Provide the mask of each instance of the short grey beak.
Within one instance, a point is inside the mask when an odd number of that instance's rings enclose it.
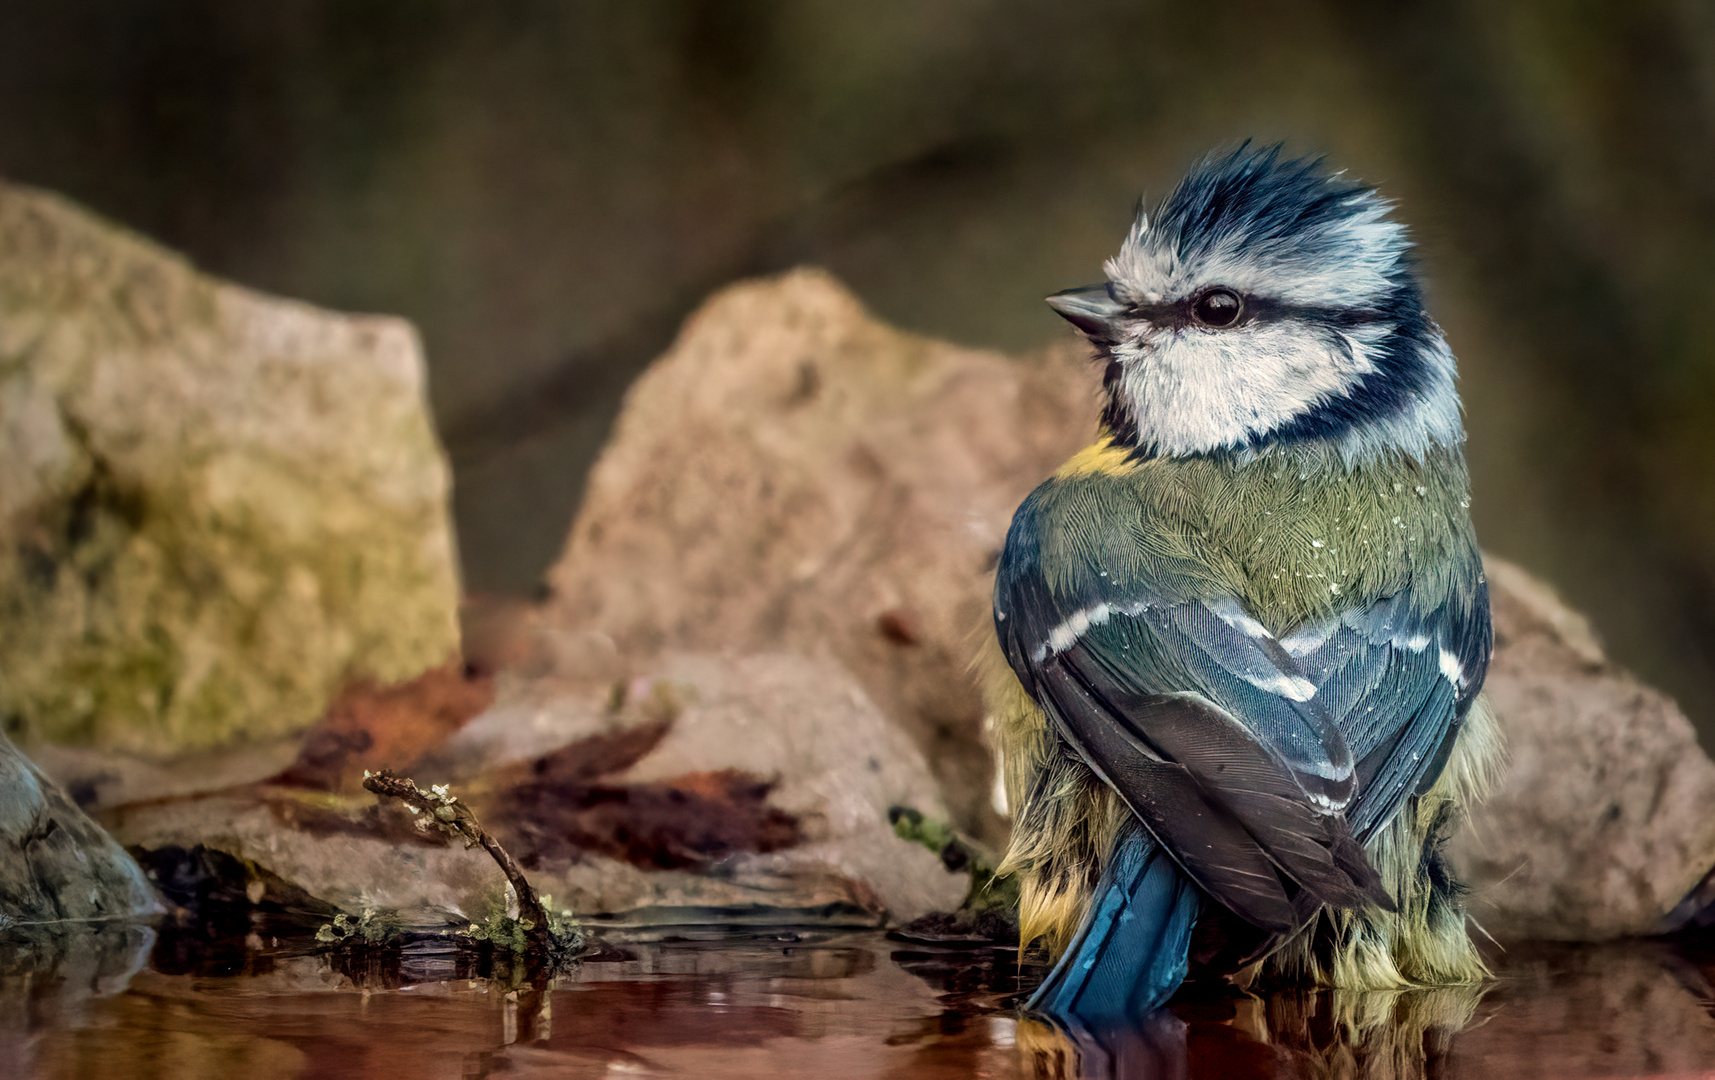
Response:
[[[1092,339],[1106,341],[1118,341],[1121,336],[1118,323],[1127,306],[1114,298],[1107,283],[1062,291],[1049,296],[1046,301],[1055,311]]]

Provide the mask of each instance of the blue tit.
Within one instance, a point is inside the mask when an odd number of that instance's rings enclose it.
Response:
[[[1469,937],[1460,890],[1440,852],[1450,828],[1491,783],[1502,753],[1497,725],[1479,697],[1492,647],[1486,581],[1472,527],[1454,357],[1423,305],[1406,234],[1375,190],[1305,161],[1248,145],[1201,162],[1151,214],[1140,213],[1101,284],[1058,293],[1047,302],[1089,339],[1106,374],[1099,435],[1017,508],[996,573],[994,615],[999,654],[989,678],[990,725],[1015,826],[1004,866],[1021,877],[1021,939],[1043,941],[1060,959],[1030,1003],[1034,1010],[1088,1022],[1133,1017],[1166,1001],[1182,983],[1191,959],[1246,976],[1367,990],[1477,982],[1488,974]]]

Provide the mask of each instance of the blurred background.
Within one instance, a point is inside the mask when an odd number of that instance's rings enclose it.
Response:
[[[633,0],[607,3],[422,0],[9,0],[0,7],[0,175],[58,190],[242,283],[336,308],[404,314],[425,337],[435,414],[455,468],[457,522],[468,589],[529,594],[560,550],[587,471],[630,380],[670,342],[683,316],[722,283],[809,262],[831,268],[886,320],[926,334],[1017,352],[1069,334],[1040,298],[1098,278],[1142,195],[1158,199],[1197,155],[1245,137],[1283,141],[1381,185],[1418,236],[1432,307],[1461,357],[1478,525],[1486,546],[1544,575],[1589,614],[1619,660],[1676,695],[1715,745],[1715,36],[1715,7],[1703,0],[1190,3],[1044,0]]]

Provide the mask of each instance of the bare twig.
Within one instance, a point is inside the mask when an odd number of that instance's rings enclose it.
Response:
[[[387,770],[365,775],[363,786],[372,793],[401,800],[416,813],[426,815],[429,824],[447,834],[463,838],[467,848],[481,845],[496,862],[512,887],[517,899],[520,921],[531,948],[546,956],[552,946],[548,916],[537,894],[514,859],[503,846],[483,829],[469,807],[449,792],[446,785],[435,785],[425,792],[410,779],[397,777]]]

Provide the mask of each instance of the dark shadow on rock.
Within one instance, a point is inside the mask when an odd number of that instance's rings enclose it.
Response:
[[[155,970],[168,974],[229,975],[267,970],[283,938],[287,944],[284,954],[297,955],[320,951],[313,938],[318,928],[340,913],[337,907],[320,900],[263,867],[231,855],[199,845],[189,848],[172,846],[136,852],[137,859],[170,906],[150,961]],[[273,944],[265,956],[261,947],[265,941]]]

